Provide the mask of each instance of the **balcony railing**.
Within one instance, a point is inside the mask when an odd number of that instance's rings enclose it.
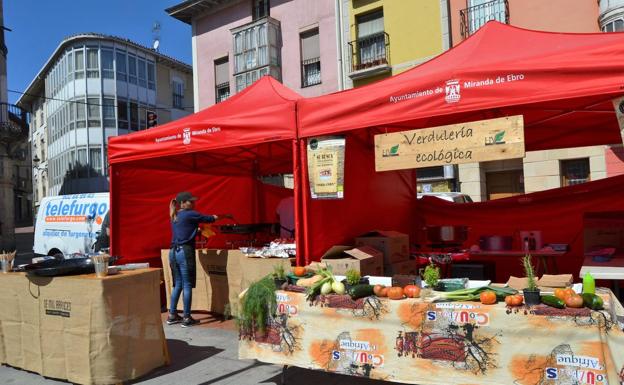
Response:
[[[389,53],[389,35],[385,32],[381,32],[376,34],[371,35],[360,38],[354,41],[349,42],[352,58],[352,72],[360,71],[365,69],[389,64],[390,60]]]
[[[0,102],[0,142],[9,148],[15,142],[22,140],[28,136],[29,126],[29,114],[16,105]]]
[[[491,20],[496,20],[502,23],[509,24],[509,7],[508,0],[494,0],[488,2],[460,10],[460,29],[462,37],[465,39],[474,33],[487,22]]]

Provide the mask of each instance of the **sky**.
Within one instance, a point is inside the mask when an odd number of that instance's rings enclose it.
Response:
[[[114,35],[126,38],[145,46],[151,47],[153,42],[152,27],[155,21],[161,24],[159,52],[190,64],[192,64],[191,29],[189,25],[171,17],[164,11],[168,7],[181,3],[183,0],[3,0],[4,10],[4,25],[13,31],[5,31],[5,38],[8,51],[8,66],[7,71],[9,95],[9,103],[15,103],[20,95],[10,90],[23,92],[31,82],[64,38],[77,33],[92,32]]]

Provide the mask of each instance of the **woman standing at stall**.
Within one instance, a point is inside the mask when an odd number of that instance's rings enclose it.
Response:
[[[190,192],[180,192],[170,203],[169,212],[171,221],[172,233],[171,249],[169,255],[169,259],[173,280],[173,287],[171,295],[169,314],[167,324],[181,323],[181,327],[191,327],[199,322],[191,317],[192,290],[195,286],[196,277],[195,254],[195,237],[198,231],[198,223],[211,223],[224,218],[231,218],[231,215],[204,215],[194,210],[194,204],[198,198],[193,196]],[[183,292],[183,318],[177,314],[177,304]]]

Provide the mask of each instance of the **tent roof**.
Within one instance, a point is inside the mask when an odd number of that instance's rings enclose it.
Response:
[[[152,129],[110,138],[109,145],[109,158],[111,164],[157,157],[242,146],[292,139],[296,139],[296,101],[302,97],[269,76],[264,76],[251,86],[221,103],[215,105],[196,113]]]
[[[554,33],[526,30],[495,22],[489,22],[471,37],[452,49],[435,58],[399,75],[365,86],[333,94],[301,100],[298,107],[299,117],[299,137],[308,137],[368,127],[397,130],[419,128],[519,114],[524,115],[526,144],[527,150],[532,150],[616,143],[620,141],[618,126],[611,99],[624,93],[624,33],[596,33],[588,34]],[[458,86],[459,98],[453,99],[448,97]]]

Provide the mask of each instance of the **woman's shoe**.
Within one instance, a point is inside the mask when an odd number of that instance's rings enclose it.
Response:
[[[183,318],[177,314],[178,313],[172,314],[170,313],[166,322],[169,325],[171,325],[179,323],[183,321]]]
[[[194,319],[190,316],[188,317],[184,317],[182,320],[181,327],[185,328],[187,327],[191,327],[195,325],[199,324],[199,321]]]

